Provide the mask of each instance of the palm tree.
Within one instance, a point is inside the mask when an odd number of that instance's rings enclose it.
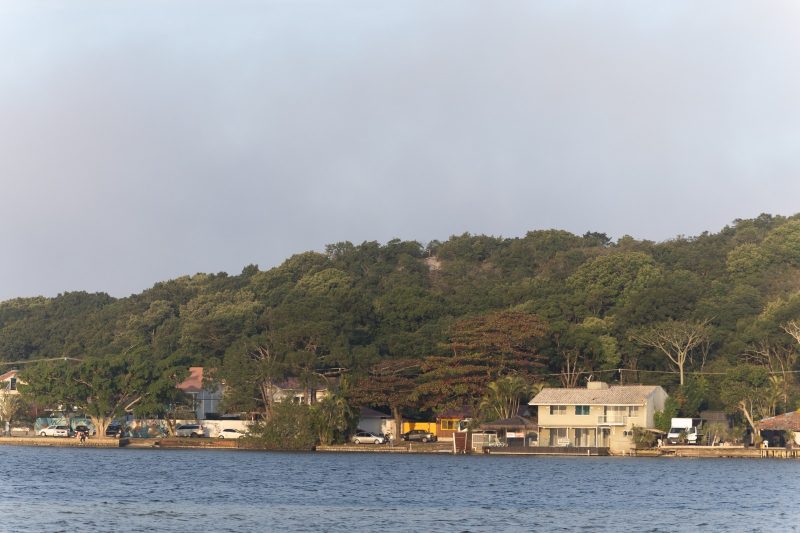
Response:
[[[500,378],[488,384],[486,393],[480,403],[480,410],[489,417],[500,419],[507,419],[517,414],[521,400],[528,397],[531,392],[531,387],[521,376],[515,375]]]
[[[313,406],[318,438],[321,444],[328,445],[332,443],[336,434],[344,433],[349,427],[354,415],[353,411],[347,402],[344,396],[337,394],[331,394]]]

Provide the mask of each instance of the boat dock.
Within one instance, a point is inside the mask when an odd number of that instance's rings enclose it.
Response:
[[[609,456],[608,448],[594,447],[552,447],[548,446],[510,447],[485,446],[482,450],[484,454],[491,455],[509,455],[532,456]]]

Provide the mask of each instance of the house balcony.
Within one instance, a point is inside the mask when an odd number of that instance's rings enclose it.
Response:
[[[598,417],[598,425],[603,426],[626,426],[628,417],[621,415],[602,415]]]

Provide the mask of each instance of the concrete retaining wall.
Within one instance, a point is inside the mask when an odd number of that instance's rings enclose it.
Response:
[[[83,444],[76,438],[42,437],[0,437],[0,445],[36,446],[57,447],[82,447],[105,448],[117,448],[125,445],[125,440],[109,438],[89,438]]]

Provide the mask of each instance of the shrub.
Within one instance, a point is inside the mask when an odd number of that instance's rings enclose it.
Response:
[[[657,438],[654,433],[638,426],[634,426],[632,429],[634,442],[637,448],[651,448],[655,446]]]
[[[249,441],[243,444],[247,447],[256,447],[269,450],[296,451],[310,451],[314,449],[317,439],[310,406],[284,402],[273,406],[271,419],[255,426],[251,432],[253,436]]]

